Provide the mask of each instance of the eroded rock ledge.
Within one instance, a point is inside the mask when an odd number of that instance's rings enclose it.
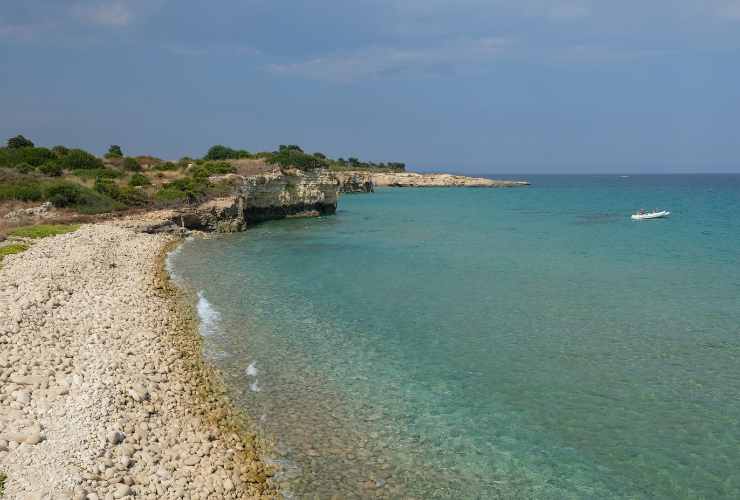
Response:
[[[233,194],[212,200],[196,206],[186,207],[173,210],[157,212],[150,225],[143,229],[148,232],[182,232],[190,229],[225,233],[243,231],[248,225],[274,219],[326,215],[335,213],[339,194],[339,183],[335,176],[324,170],[304,171],[294,169],[276,169],[270,172],[248,176],[232,174],[211,178],[215,181],[229,181],[233,186]]]

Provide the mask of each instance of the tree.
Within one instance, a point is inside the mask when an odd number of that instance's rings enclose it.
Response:
[[[18,149],[28,147],[34,147],[34,143],[20,134],[16,136],[7,140],[7,147],[11,149]]]
[[[105,156],[108,158],[114,157],[118,158],[123,157],[123,153],[121,147],[118,145],[110,145],[107,153]]]

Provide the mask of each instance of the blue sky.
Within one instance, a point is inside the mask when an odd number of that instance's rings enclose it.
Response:
[[[270,150],[282,143],[299,143],[307,150],[379,161],[405,161],[412,169],[469,172],[740,172],[740,0],[605,1],[583,0],[360,0],[295,2],[284,0],[199,1],[183,0],[26,0],[5,3],[0,10],[0,132],[4,138],[21,132],[42,145],[76,145],[101,153],[114,142],[131,154],[153,154],[164,157],[199,156],[214,142],[251,150]]]

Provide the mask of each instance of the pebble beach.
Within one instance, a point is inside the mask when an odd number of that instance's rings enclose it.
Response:
[[[84,226],[72,233],[41,240],[24,253],[6,257],[0,269],[0,475],[5,475],[4,499],[53,499],[190,498],[280,498],[270,480],[273,470],[261,460],[261,444],[241,415],[232,409],[216,371],[203,359],[196,321],[184,294],[172,286],[163,268],[164,255],[179,242],[175,236],[142,232],[148,221],[131,220]]]

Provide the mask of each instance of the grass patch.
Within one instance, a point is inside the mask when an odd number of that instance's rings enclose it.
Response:
[[[51,224],[39,224],[39,225],[19,227],[7,233],[11,236],[38,239],[36,238],[41,238],[63,234],[75,231],[80,227],[76,224],[59,224],[55,225]]]
[[[6,255],[12,255],[20,253],[28,249],[28,246],[23,244],[13,244],[0,247],[0,262]],[[4,477],[0,472],[0,495],[2,492],[2,486],[4,482]]]

